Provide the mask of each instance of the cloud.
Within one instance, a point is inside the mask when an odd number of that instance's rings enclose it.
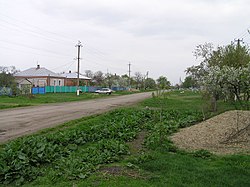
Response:
[[[58,0],[51,1],[47,0],[31,1],[39,9],[46,14],[57,17],[61,19],[70,21],[91,23],[100,27],[108,27],[130,33],[138,37],[142,36],[163,37],[169,39],[177,38],[181,39],[187,35],[203,35],[211,29],[211,27],[219,27],[223,24],[227,24],[229,20],[234,20],[236,16],[236,13],[243,12],[241,4],[234,1],[199,1],[195,0],[191,1],[170,1],[160,0],[154,1],[130,0],[124,1],[102,0],[80,1]]]
[[[89,69],[115,72],[121,74],[127,73],[127,65],[130,60],[132,63],[133,71],[140,71],[144,72],[149,70],[151,75],[155,78],[163,74],[169,77],[171,81],[178,82],[180,76],[184,76],[184,70],[196,62],[192,55],[192,51],[196,45],[206,42],[213,42],[217,45],[222,45],[227,44],[236,37],[244,36],[246,41],[249,37],[245,31],[250,24],[247,19],[250,15],[249,9],[250,5],[247,0],[177,0],[173,1],[165,0],[76,0],[13,0],[11,1],[0,1],[4,5],[0,7],[1,13],[38,27],[43,29],[34,32],[41,32],[43,37],[37,37],[33,34],[24,33],[24,25],[16,20],[7,19],[10,23],[19,25],[19,32],[13,29],[13,26],[4,23],[1,19],[6,19],[0,16],[0,40],[6,40],[10,41],[9,47],[18,50],[25,50],[26,55],[17,52],[13,56],[11,52],[7,50],[0,56],[1,60],[11,65],[15,65],[21,69],[33,66],[37,59],[49,68],[53,66],[59,66],[73,60],[75,56],[75,44],[79,39],[84,43],[83,52],[83,69]],[[72,56],[72,58],[49,58],[44,57],[46,51],[40,51],[41,55],[39,56],[34,55],[34,50],[15,45],[12,42],[19,42],[36,47],[41,47],[58,53],[64,55]],[[49,38],[58,41],[56,42],[46,40]],[[57,34],[55,35],[43,30],[50,31]],[[2,46],[6,44],[0,43]]]

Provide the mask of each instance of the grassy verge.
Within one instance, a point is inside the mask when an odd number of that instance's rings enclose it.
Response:
[[[19,107],[31,106],[43,104],[52,103],[72,102],[73,101],[80,101],[105,97],[111,97],[108,95],[103,94],[87,93],[83,93],[78,96],[74,93],[48,93],[43,95],[41,94],[36,95],[20,96],[13,97],[5,96],[0,96],[0,109],[14,108]],[[110,96],[133,94],[133,92],[123,91],[119,91],[114,93]]]
[[[51,131],[44,131],[35,135],[23,137],[3,145],[0,150],[0,180],[3,185],[43,186],[250,186],[250,155],[216,156],[204,150],[193,152],[186,152],[178,150],[168,138],[172,133],[183,127],[189,126],[203,119],[203,112],[200,107],[203,102],[199,94],[189,92],[184,94],[176,93],[168,93],[164,96],[146,100],[136,107],[120,109],[98,116],[79,119],[69,123],[65,124],[63,129],[59,127],[55,128]],[[139,136],[141,132],[146,132],[143,146],[139,152],[127,145],[133,145],[133,140]],[[225,103],[221,103],[218,113],[230,109],[230,105]],[[210,112],[209,115],[215,115]]]

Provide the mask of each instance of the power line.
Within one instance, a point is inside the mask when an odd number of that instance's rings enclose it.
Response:
[[[7,30],[9,29],[13,31],[17,31],[19,34],[22,33],[29,35],[33,35],[33,36],[47,40],[53,42],[61,42],[61,40],[56,39],[49,37],[46,36],[38,32],[36,32],[32,30],[26,28],[22,28],[17,25],[10,23],[5,20],[1,20],[0,18],[0,22],[1,21],[8,24],[10,25],[2,24],[1,23],[1,27],[4,29],[8,29]]]
[[[87,49],[95,53],[96,54],[101,55],[99,56],[103,56],[107,55],[103,52],[88,45],[89,46],[85,46],[90,49]]]
[[[65,57],[60,56],[56,55],[56,56],[51,55],[47,55],[38,53],[30,52],[17,49],[11,48],[4,46],[0,46],[0,48],[5,49],[11,51],[15,51],[21,53],[30,54],[42,56],[46,57],[59,58],[64,58],[65,60]]]
[[[102,67],[103,68],[104,67],[110,69],[122,71],[126,71],[125,68],[121,68],[120,66],[120,68],[108,65],[103,63],[104,64],[101,64],[92,59],[84,58],[85,63],[87,64],[88,62],[92,64],[91,65],[95,64],[98,66],[94,66],[96,67],[99,66],[97,67]]]
[[[64,35],[60,33],[52,32],[43,28],[30,24],[12,17],[6,15],[0,12],[0,16],[3,18],[0,17],[0,21],[6,25],[2,25],[2,28],[8,29],[8,28],[12,30],[12,31],[16,31],[35,36],[52,42],[61,43],[65,45],[71,43],[72,39],[71,37]],[[93,56],[91,58],[101,59],[103,61],[108,61],[107,59],[117,60],[118,61],[124,62],[127,60],[121,59],[114,59],[113,56],[111,57],[106,53],[88,45],[87,47],[86,45],[86,51]],[[53,55],[60,56],[65,56],[69,57],[69,55],[61,54],[60,54],[56,52],[45,49],[39,48],[32,46],[26,45],[21,43],[6,41],[1,40],[3,42],[14,45],[18,45],[23,47],[41,51],[48,53],[53,53]],[[120,69],[121,71],[121,68],[110,67],[112,68],[110,69]],[[50,36],[44,34],[46,33],[50,35]]]
[[[7,29],[5,28],[7,27],[14,31],[14,30],[20,32],[27,34],[31,34],[35,36],[52,42],[61,43],[65,45],[67,44],[68,46],[69,42],[71,45],[72,43],[68,41],[71,41],[75,39],[72,39],[72,38],[62,34],[49,31],[40,27],[30,24],[12,17],[6,15],[2,13],[0,13],[0,16],[1,16],[7,18],[7,20],[5,18],[4,20],[0,17],[0,21],[1,21],[8,24],[8,25],[5,24],[3,28]],[[87,47],[86,45],[86,51],[91,54],[97,58],[106,60],[111,58],[106,55],[108,54],[88,45]],[[44,32],[49,34],[50,35],[55,37],[52,37],[44,35]],[[115,59],[118,61],[123,61],[125,62],[127,60],[121,59]],[[10,20],[14,21],[14,23],[9,21],[8,20]],[[40,49],[35,49],[38,50],[42,50]],[[31,46],[28,47],[31,48]],[[114,60],[113,57],[112,58]]]
[[[62,39],[68,42],[73,40],[75,40],[65,35],[58,33],[52,32],[37,26],[33,25],[17,19],[6,15],[1,13],[0,14],[0,15],[12,20],[15,20],[13,21],[18,22],[28,26],[29,27],[33,29],[33,33],[34,32],[41,34],[42,33],[41,31],[45,32],[51,35],[53,35],[57,37],[61,37],[60,38],[61,41]],[[11,23],[9,24],[16,25],[17,27],[21,27],[20,26],[16,24]],[[6,19],[5,22],[7,22]],[[27,29],[26,27],[25,29]],[[28,30],[30,30],[29,28]],[[35,32],[34,30],[35,28]]]
[[[244,43],[243,40],[244,39],[234,39],[234,42],[237,42],[237,46],[239,47],[241,42]]]
[[[249,34],[250,25],[245,29],[244,30],[244,31],[239,34],[237,38],[245,38],[243,37],[247,36],[248,32]]]
[[[60,68],[67,66],[69,65],[69,67],[74,63],[75,63],[74,61],[64,64],[57,67],[56,68],[52,68],[51,70],[59,69]],[[69,65],[70,64],[70,65]]]
[[[51,53],[58,56],[58,55],[60,56],[71,57],[73,56],[68,55],[60,54],[54,51],[52,51],[45,49],[41,48],[37,48],[32,46],[27,45],[16,42],[8,41],[4,40],[0,40],[0,42],[3,42],[8,44],[21,46],[27,48],[29,48],[35,50],[42,51],[47,53]]]
[[[1,29],[4,29],[8,31],[8,34],[10,30],[11,31],[15,33],[28,35],[30,38],[31,34],[33,37],[42,39],[47,40],[47,41],[56,43],[56,44],[60,43],[65,46],[69,46],[69,44],[73,44],[69,42],[65,42],[59,39],[48,37],[42,34],[35,32],[23,29],[24,28],[14,27],[16,26],[11,26],[4,24],[3,25],[0,21],[0,25]],[[14,35],[17,36],[17,34]]]

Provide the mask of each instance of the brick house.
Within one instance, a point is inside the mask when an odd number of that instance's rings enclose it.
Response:
[[[14,76],[18,84],[19,88],[21,88],[29,85],[35,87],[54,86],[64,86],[65,81],[65,77],[64,77],[61,75],[53,72],[45,68],[41,67],[40,66],[38,64],[36,68],[30,68],[26,70],[16,73]]]
[[[73,72],[69,71],[69,73],[65,73],[61,74],[61,76],[65,77],[65,86],[76,86],[77,84],[77,72]],[[79,82],[80,86],[88,85],[86,86],[88,86],[91,79],[91,78],[84,76],[81,74],[79,74],[79,78],[80,82],[79,80],[80,84]]]

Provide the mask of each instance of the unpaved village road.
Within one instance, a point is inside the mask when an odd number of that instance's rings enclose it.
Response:
[[[151,96],[151,92],[145,92],[147,93],[142,93],[120,96],[115,96],[107,98],[97,99],[85,101],[64,103],[51,104],[45,105],[3,110],[0,110],[0,142],[2,143],[15,138],[26,134],[30,134],[37,131],[41,129],[52,127],[63,123],[68,121],[90,115],[102,113],[118,107],[123,106],[131,105],[135,103],[143,100]]]

